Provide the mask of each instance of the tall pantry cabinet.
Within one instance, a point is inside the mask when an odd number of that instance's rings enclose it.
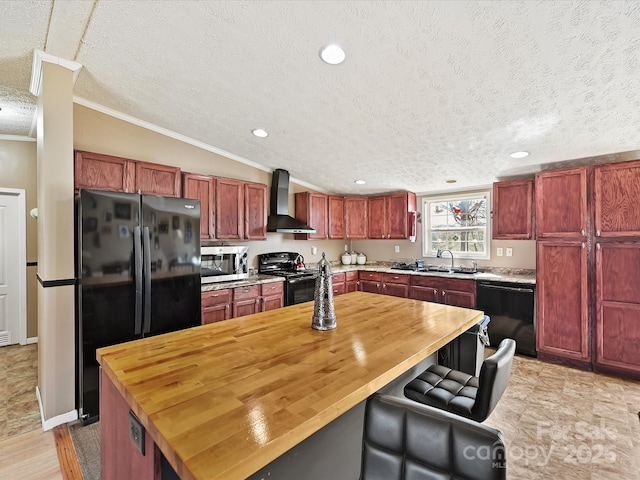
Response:
[[[640,161],[619,163],[543,172],[536,176],[537,264],[537,346],[540,357],[606,372],[616,373],[640,378],[640,272]]]

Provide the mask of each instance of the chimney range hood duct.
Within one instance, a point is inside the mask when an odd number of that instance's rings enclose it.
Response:
[[[292,233],[316,233],[316,230],[302,222],[290,216],[288,211],[289,199],[289,172],[282,169],[276,169],[273,173],[271,186],[270,209],[270,214],[268,218],[267,232]]]

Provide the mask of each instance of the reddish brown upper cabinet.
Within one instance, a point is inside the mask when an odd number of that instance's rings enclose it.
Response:
[[[591,167],[581,167],[583,168],[566,169],[546,171],[536,174],[535,182],[536,214],[536,235],[538,240],[546,239],[586,237],[588,233],[588,212],[587,195],[588,183]]]
[[[640,379],[640,290],[638,286],[640,275],[640,242],[634,242],[596,243],[596,277],[595,350],[594,369],[614,373],[624,373]]]
[[[542,357],[546,354],[568,360],[575,365],[589,368],[591,359],[588,320],[587,252],[586,243],[577,240],[537,242],[537,301],[536,305],[537,315],[537,351]]]
[[[371,239],[407,239],[409,236],[409,223],[408,212],[415,211],[416,205],[416,197],[414,193],[407,192],[403,193],[393,194],[381,196],[368,197],[368,237]]]
[[[640,216],[637,211],[640,204],[640,161],[628,162],[604,165],[595,167],[594,179],[595,219],[595,236],[603,238],[630,237],[640,237]]]
[[[345,237],[348,239],[364,239],[368,238],[368,201],[367,197],[345,197]]]
[[[266,240],[267,236],[267,208],[266,204],[267,192],[267,186],[264,184],[249,182],[244,182],[244,228],[243,235],[246,240]]]
[[[493,184],[493,206],[492,229],[494,239],[535,239],[533,218],[534,186],[533,180],[517,181],[497,182]]]
[[[184,198],[196,199],[200,201],[200,214],[201,220],[200,225],[201,235],[201,239],[206,240],[214,238],[214,220],[215,218],[213,209],[214,203],[215,180],[212,176],[187,173],[183,173],[183,187],[182,189]]]
[[[244,182],[232,179],[216,177],[215,194],[215,239],[243,239],[244,233]]]
[[[129,159],[83,151],[75,151],[74,174],[74,184],[76,191],[82,188],[121,192],[135,192],[135,178],[136,174],[135,161]]]
[[[333,239],[341,239],[345,238],[345,216],[344,197],[330,195],[328,198],[328,238]]]
[[[326,239],[328,235],[327,233],[328,221],[328,208],[327,195],[313,192],[300,192],[295,194],[295,218],[305,223],[315,229],[317,233],[301,234],[296,234],[295,239]]]
[[[173,197],[181,197],[181,172],[179,168],[170,166],[144,162],[136,162],[136,190],[142,194],[155,195]]]

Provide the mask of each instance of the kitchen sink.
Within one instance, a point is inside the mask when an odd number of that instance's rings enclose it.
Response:
[[[451,267],[443,265],[438,266],[434,265],[430,265],[422,268],[417,269],[414,271],[421,272],[431,272],[448,273],[469,274],[473,274],[478,273],[478,270],[470,267],[455,267],[452,269]]]

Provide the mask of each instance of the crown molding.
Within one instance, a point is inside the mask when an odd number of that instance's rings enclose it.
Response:
[[[42,77],[42,63],[45,62],[59,65],[72,71],[74,85],[82,65],[76,62],[52,55],[36,49],[34,51],[31,80],[29,90],[34,96],[38,97],[41,91]]]
[[[118,119],[188,144],[196,147],[216,154],[268,173],[273,173],[273,169],[269,168],[240,156],[178,133],[121,112],[78,96],[73,96],[73,102],[88,108]],[[297,184],[316,191],[325,192],[325,190],[303,181],[290,177],[290,180]]]
[[[12,135],[8,135],[0,134],[0,141],[17,141],[32,142],[36,142],[36,138],[35,138],[28,136]]]

